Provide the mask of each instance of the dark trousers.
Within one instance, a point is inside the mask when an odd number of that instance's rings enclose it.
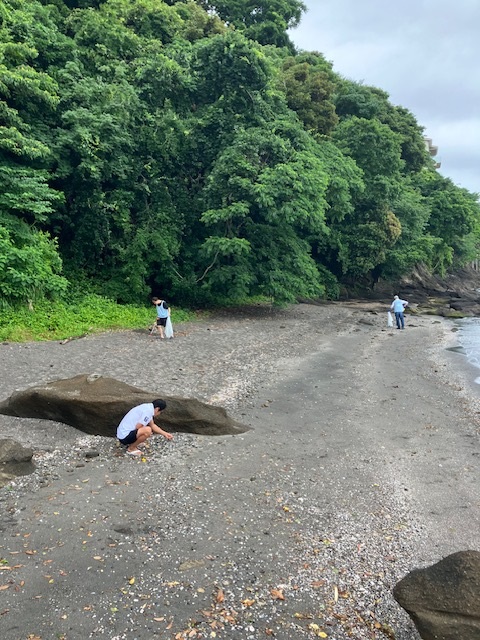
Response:
[[[397,329],[404,329],[404,316],[403,312],[395,312],[395,316]]]

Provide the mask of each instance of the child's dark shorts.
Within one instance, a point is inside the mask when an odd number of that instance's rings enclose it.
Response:
[[[167,318],[163,318],[157,317],[157,326],[161,326],[165,327],[166,325]]]
[[[129,445],[134,443],[137,439],[137,429],[133,429],[125,438],[119,439],[119,442],[123,444],[124,445]]]

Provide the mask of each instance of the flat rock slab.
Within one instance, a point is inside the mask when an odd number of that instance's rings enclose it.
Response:
[[[74,427],[88,434],[115,437],[116,428],[123,417],[132,407],[161,397],[167,402],[167,409],[161,413],[159,424],[167,430],[211,436],[240,434],[250,429],[233,420],[223,408],[207,404],[195,399],[170,396],[163,396],[157,392],[149,392],[126,384],[115,379],[94,374],[82,374],[68,379],[59,380],[13,393],[10,397],[0,403],[0,413],[17,417],[46,419],[64,423]]]
[[[398,603],[408,612],[424,640],[479,640],[480,636],[480,551],[460,551],[445,558],[434,565],[423,569],[414,569],[394,587],[394,596]]]

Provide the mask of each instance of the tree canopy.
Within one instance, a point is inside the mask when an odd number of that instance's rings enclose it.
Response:
[[[301,297],[337,296],[342,285],[401,276],[420,261],[438,272],[477,257],[480,227],[478,198],[439,175],[425,148],[423,129],[409,110],[391,104],[385,91],[341,78],[319,52],[295,51],[287,32],[300,22],[306,6],[298,0],[3,0],[0,9],[0,289],[3,305],[64,295],[71,281],[123,302],[140,302],[155,291],[184,305],[206,305],[263,294],[281,303]]]

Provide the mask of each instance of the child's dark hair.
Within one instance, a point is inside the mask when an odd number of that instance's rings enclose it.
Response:
[[[159,408],[160,410],[161,411],[165,410],[166,406],[167,406],[165,401],[162,399],[157,399],[153,401],[153,404],[154,408]]]

